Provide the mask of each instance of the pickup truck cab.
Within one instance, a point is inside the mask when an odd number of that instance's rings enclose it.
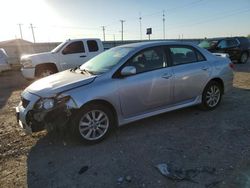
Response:
[[[23,76],[27,79],[32,79],[44,77],[61,71],[79,66],[86,62],[95,56],[99,54],[104,51],[103,45],[100,39],[88,38],[90,39],[80,39],[68,40],[62,43],[50,52],[41,53],[21,56],[21,63],[22,67],[21,69]]]

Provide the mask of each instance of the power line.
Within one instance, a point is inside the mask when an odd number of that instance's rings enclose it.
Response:
[[[249,12],[250,10],[250,9],[243,9],[236,11],[233,13],[228,14],[224,14],[224,15],[211,18],[206,20],[200,21],[194,23],[182,25],[178,26],[174,28],[172,28],[172,30],[175,29],[186,27],[190,27],[195,25],[199,25],[209,22],[217,20],[226,18],[232,16],[239,14],[244,14],[242,13]]]
[[[123,42],[123,31],[124,33],[123,26],[123,22],[124,24],[125,20],[120,20],[121,24],[121,39]]]

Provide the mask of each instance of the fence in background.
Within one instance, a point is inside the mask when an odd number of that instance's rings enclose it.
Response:
[[[56,42],[54,43],[39,43],[21,44],[21,43],[17,45],[10,44],[0,45],[0,48],[4,48],[7,53],[9,57],[9,63],[14,67],[19,67],[20,65],[20,58],[22,55],[29,54],[39,53],[51,51],[53,49],[58,45],[61,43]],[[108,49],[113,47],[125,44],[133,43],[138,42],[144,42],[149,40],[138,41],[140,40],[130,40],[126,41],[103,41],[104,49]],[[184,39],[180,41],[195,43],[196,44],[201,40],[199,39]],[[175,40],[164,40],[167,41],[177,41],[177,39]]]

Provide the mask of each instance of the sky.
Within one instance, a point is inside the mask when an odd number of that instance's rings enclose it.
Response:
[[[105,36],[106,40],[121,40],[121,24],[120,20],[125,20],[123,36],[124,40],[133,40],[148,39],[146,32],[146,28],[152,28],[152,32],[151,39],[164,39],[163,24],[163,11],[165,15],[165,39],[190,38],[195,38],[233,36],[247,36],[250,32],[250,0],[167,0],[0,0],[1,9],[0,12],[1,21],[0,36],[0,41],[21,38],[20,30],[18,24],[21,24],[22,34],[24,40],[33,41],[32,33],[30,24],[34,25],[34,33],[36,42],[50,42],[63,41],[67,39],[82,38],[99,38],[103,41],[103,33],[102,26],[105,26]],[[142,32],[140,32],[140,16],[141,18],[141,28]]]

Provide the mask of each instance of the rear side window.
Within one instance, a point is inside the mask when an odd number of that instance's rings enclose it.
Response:
[[[186,47],[170,47],[170,54],[173,64],[173,65],[177,65],[191,63],[196,62],[205,61],[205,59],[203,55],[199,52],[196,50],[192,48]]]
[[[235,47],[239,45],[238,41],[235,39],[228,39],[227,42],[227,46],[230,47]]]
[[[64,54],[69,54],[80,53],[84,53],[85,51],[84,46],[82,41],[78,41],[70,43],[68,46],[66,46],[62,52]]]
[[[95,52],[99,50],[98,47],[98,45],[96,41],[94,40],[88,40],[87,43],[89,51],[90,52]]]

